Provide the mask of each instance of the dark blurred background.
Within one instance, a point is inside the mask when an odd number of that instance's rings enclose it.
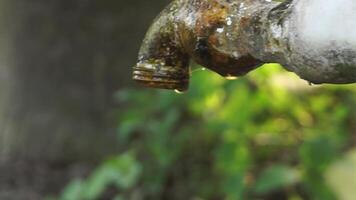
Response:
[[[31,199],[31,197],[21,197],[22,193],[30,193],[35,196],[51,191],[59,191],[59,183],[63,183],[70,163],[97,161],[105,156],[118,150],[118,145],[115,141],[118,113],[112,111],[119,106],[113,99],[113,94],[121,88],[131,84],[131,68],[135,63],[138,50],[147,28],[153,19],[169,0],[156,0],[152,1],[142,0],[135,1],[111,0],[2,0],[0,4],[0,59],[0,170],[0,199],[9,199],[2,196],[11,193],[21,199]],[[51,177],[59,181],[51,181]]]
[[[356,176],[356,85],[334,85],[312,86],[292,74],[285,72],[278,64],[270,64],[237,80],[229,81],[213,73],[195,66],[189,91],[184,94],[138,87],[131,81],[131,68],[135,63],[138,50],[149,24],[169,0],[1,0],[0,5],[0,200],[83,200],[102,199],[127,200],[156,199],[183,200],[257,199],[272,200],[331,199],[355,200]]]

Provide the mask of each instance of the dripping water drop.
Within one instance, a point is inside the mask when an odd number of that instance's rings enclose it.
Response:
[[[176,89],[173,91],[177,94],[184,94],[184,91],[177,89]]]
[[[207,69],[203,67],[204,68],[198,68],[190,72],[190,74],[192,74],[198,71],[205,71]]]
[[[238,77],[230,75],[228,75],[224,77],[226,78],[224,79],[229,80],[236,80]]]

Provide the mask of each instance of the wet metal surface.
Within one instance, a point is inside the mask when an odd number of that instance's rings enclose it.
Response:
[[[298,16],[301,4],[308,0],[288,0],[282,3],[268,0],[176,0],[171,3],[156,19],[147,34],[140,51],[138,64],[134,68],[133,79],[146,86],[183,91],[188,88],[190,72],[189,65],[190,59],[203,66],[225,77],[235,77],[244,75],[250,71],[266,63],[275,62],[282,64],[286,69],[295,72],[302,78],[314,83],[349,83],[356,82],[356,47],[354,46],[340,50],[332,47],[328,52],[317,51],[312,53],[306,47],[300,45],[306,43],[305,39],[298,34]],[[320,60],[324,61],[323,67],[318,68],[320,64]],[[351,75],[344,71],[351,71]]]

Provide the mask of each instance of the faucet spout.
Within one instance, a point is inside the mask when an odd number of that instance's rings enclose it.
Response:
[[[139,57],[137,65],[133,68],[133,79],[142,85],[150,87],[183,91],[187,90],[189,83],[189,56],[185,53],[176,33],[177,29],[175,17],[172,13],[178,9],[178,5],[177,2],[172,2],[155,20],[149,29],[144,40],[139,53]]]

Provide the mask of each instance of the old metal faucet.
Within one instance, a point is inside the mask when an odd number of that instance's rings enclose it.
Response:
[[[318,36],[318,30],[324,29],[328,31],[333,22],[328,13],[324,13],[326,22],[315,31],[315,26],[312,21],[318,9],[323,9],[322,2],[319,7],[314,5],[323,0],[288,0],[282,3],[269,0],[175,0],[158,16],[148,32],[141,48],[137,65],[133,68],[133,79],[146,86],[184,91],[188,88],[190,73],[189,65],[191,60],[225,77],[241,76],[266,63],[281,63],[284,68],[297,74],[302,78],[316,84],[325,83],[356,83],[356,36],[352,36],[345,39],[336,32],[332,32],[330,38]],[[344,12],[348,12],[347,7],[356,5],[352,0],[341,0],[352,5],[338,6]],[[349,26],[355,25],[356,28],[356,22],[350,22]]]

